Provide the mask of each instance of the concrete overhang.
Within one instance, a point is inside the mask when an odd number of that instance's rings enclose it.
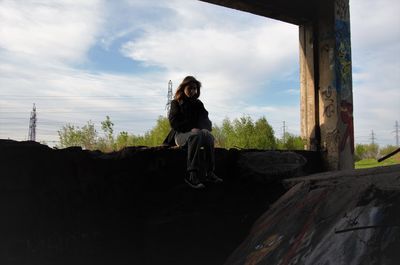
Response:
[[[262,16],[271,18],[298,25],[304,24],[306,22],[312,20],[319,5],[327,4],[332,1],[320,0],[257,0],[199,0],[201,1],[239,10]]]
[[[300,90],[301,136],[306,141],[305,146],[307,150],[323,151],[323,160],[328,170],[349,169],[354,168],[354,136],[351,55],[350,20],[349,0],[199,0],[201,1],[242,11],[297,25],[299,26],[300,69]]]

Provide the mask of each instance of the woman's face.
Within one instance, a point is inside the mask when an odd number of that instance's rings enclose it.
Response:
[[[197,94],[197,85],[195,83],[191,83],[189,84],[184,88],[184,92],[187,97],[190,98],[195,97]]]

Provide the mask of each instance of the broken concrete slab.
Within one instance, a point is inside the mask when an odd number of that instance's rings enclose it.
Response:
[[[351,264],[358,265],[367,264],[394,265],[400,262],[400,174],[399,165],[392,166],[369,169],[340,172],[328,172],[298,179],[289,180],[297,183],[275,203],[256,222],[247,238],[230,257],[225,264],[244,264],[248,265],[277,264],[283,265],[294,264],[325,264],[346,265]]]
[[[240,171],[240,175],[247,178],[252,178],[261,182],[274,182],[282,180],[283,178],[290,177],[290,178],[304,175],[303,169],[307,161],[305,157],[294,152],[268,151],[256,152],[258,151],[248,151],[244,152],[241,152],[237,162],[238,167]]]

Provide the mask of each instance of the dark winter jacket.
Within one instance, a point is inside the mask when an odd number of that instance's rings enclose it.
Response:
[[[174,100],[171,101],[170,111],[168,116],[171,127],[172,128],[166,139],[164,141],[164,145],[175,146],[175,135],[177,131],[183,133],[191,131],[191,129],[195,128],[204,129],[211,131],[212,127],[212,124],[208,117],[208,113],[203,104],[199,99],[186,99],[181,102]]]

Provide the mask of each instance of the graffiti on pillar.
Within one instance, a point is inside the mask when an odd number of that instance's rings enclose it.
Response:
[[[327,103],[324,109],[324,115],[328,117],[328,118],[333,117],[331,116],[335,113],[334,100],[332,99],[328,99],[326,103]]]
[[[337,33],[336,34],[336,88],[341,94],[341,99],[349,99],[351,95],[352,78],[351,75],[351,53],[350,30],[350,26],[348,21],[336,20],[335,24]]]
[[[336,128],[332,130],[328,132],[327,131],[326,137],[326,141],[324,144],[325,149],[329,150],[333,150],[338,144],[340,139],[340,134],[338,129]]]
[[[335,3],[335,14],[337,19],[344,20],[348,20],[349,18],[349,0],[336,0]]]
[[[351,153],[354,154],[354,138],[353,115],[352,84],[351,46],[350,31],[349,0],[335,0],[335,50],[336,54],[335,63],[335,83],[338,94],[338,99],[340,106],[340,114],[341,124],[338,129],[340,128],[340,141],[339,146],[340,152],[344,151],[347,143],[349,144]]]
[[[353,116],[353,104],[348,102],[342,99],[341,104],[341,111],[340,109],[342,122],[346,125],[346,128],[342,137],[340,145],[340,151],[343,151],[346,145],[347,140],[349,139],[350,143],[351,153],[354,154],[354,137]]]
[[[334,104],[335,102],[333,94],[333,88],[330,86],[328,86],[328,87],[322,90],[322,99],[323,97],[325,108],[324,106],[324,111],[323,115],[329,118],[333,116],[331,115],[334,115],[335,111],[335,106]]]

